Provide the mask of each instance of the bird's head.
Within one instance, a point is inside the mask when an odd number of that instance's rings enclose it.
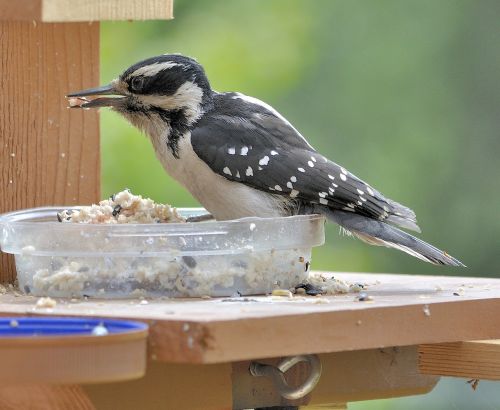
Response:
[[[184,126],[188,126],[196,121],[211,105],[212,91],[202,66],[191,58],[175,54],[152,57],[137,63],[127,69],[117,78],[107,85],[100,87],[67,94],[71,108],[91,108],[110,107],[124,116],[135,125],[149,133],[153,130],[163,126],[172,127],[172,122],[182,122]]]

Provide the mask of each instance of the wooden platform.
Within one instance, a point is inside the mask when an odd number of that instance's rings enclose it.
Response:
[[[378,274],[339,274],[335,277],[351,282],[368,283],[367,292],[374,300],[361,302],[354,293],[324,297],[296,296],[292,299],[267,296],[231,299],[148,300],[59,300],[54,309],[36,308],[37,297],[16,296],[11,292],[0,296],[0,315],[70,315],[137,319],[150,323],[150,357],[163,362],[184,363],[221,363],[308,353],[325,353],[410,345],[500,338],[500,279],[413,276]]]

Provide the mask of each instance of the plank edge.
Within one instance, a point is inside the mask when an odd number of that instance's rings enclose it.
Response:
[[[140,0],[144,5],[140,12],[136,12],[137,8],[125,7],[121,4],[121,0],[102,0],[103,6],[94,0],[79,0],[79,8],[70,7],[70,8],[61,7],[62,0],[25,0],[13,2],[12,0],[0,0],[0,21],[31,21],[35,24],[39,22],[45,23],[84,22],[100,21],[169,20],[174,18],[173,13],[173,0]],[[157,5],[161,1],[161,8]]]

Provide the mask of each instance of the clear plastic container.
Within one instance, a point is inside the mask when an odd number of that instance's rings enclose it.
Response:
[[[215,222],[144,224],[83,224],[58,222],[56,215],[62,208],[51,207],[29,209],[6,214],[0,217],[0,245],[3,252],[14,254],[20,287],[24,292],[38,296],[71,297],[93,296],[107,298],[144,297],[186,297],[247,295],[270,293],[275,287],[290,288],[307,279],[311,256],[311,248],[324,244],[324,217],[317,215],[310,215],[275,218],[246,218],[238,220]],[[203,209],[180,209],[180,214],[186,217],[204,213]]]

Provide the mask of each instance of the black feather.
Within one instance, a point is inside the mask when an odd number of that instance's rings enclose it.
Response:
[[[196,154],[216,173],[230,180],[240,182],[260,190],[294,198],[301,201],[318,204],[325,204],[331,209],[347,211],[407,228],[418,230],[414,213],[408,208],[388,199],[357,177],[315,151],[295,129],[285,120],[264,106],[246,101],[233,93],[214,95],[214,110],[206,114],[191,132],[191,143]]]
[[[386,223],[375,220],[356,214],[339,211],[333,211],[324,207],[317,207],[316,212],[323,213],[330,219],[362,240],[373,245],[379,245],[394,248],[400,250],[425,261],[438,265],[444,265],[465,267],[465,265],[457,259],[428,243]]]

